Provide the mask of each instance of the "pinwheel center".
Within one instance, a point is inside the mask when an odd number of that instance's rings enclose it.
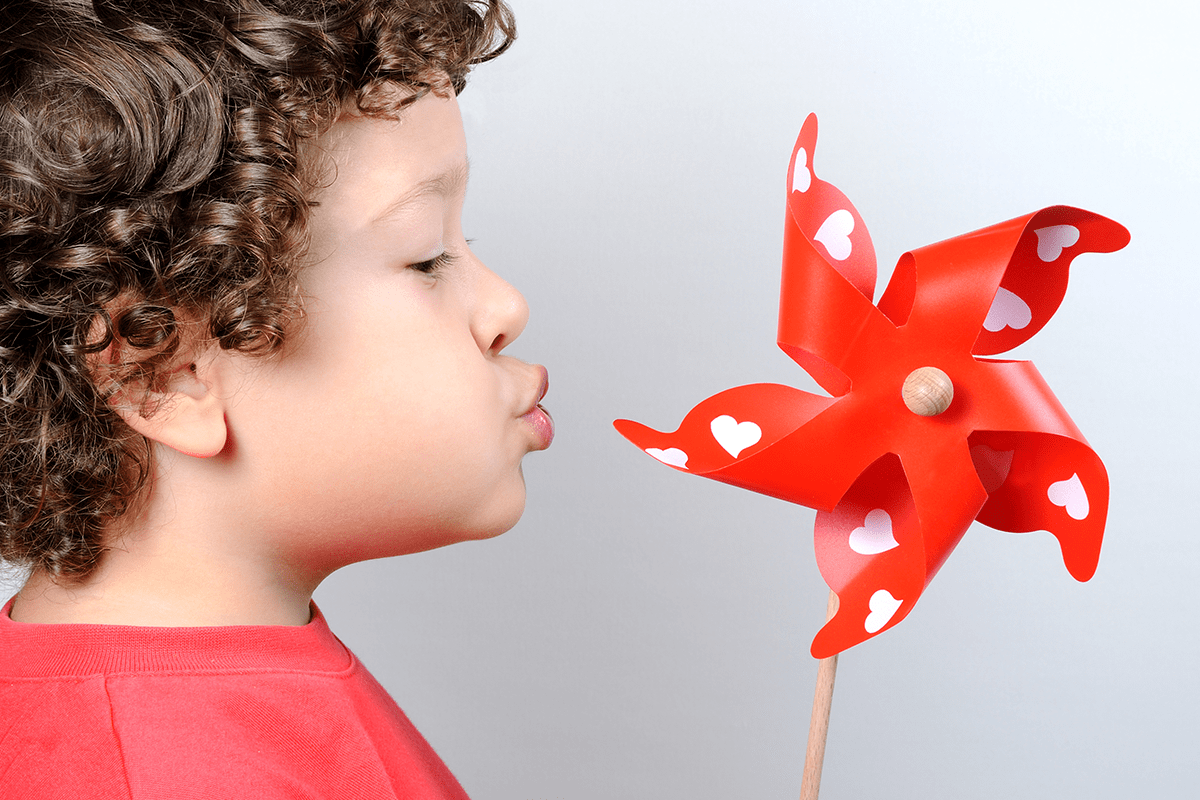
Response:
[[[954,387],[948,375],[936,367],[927,366],[916,369],[908,375],[903,384],[902,395],[905,404],[913,413],[927,417],[939,415],[948,409],[953,399]]]

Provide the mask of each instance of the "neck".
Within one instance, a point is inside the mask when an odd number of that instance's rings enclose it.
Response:
[[[277,550],[256,539],[252,518],[236,509],[211,499],[223,496],[201,482],[204,491],[170,492],[167,482],[157,482],[141,512],[109,535],[109,549],[96,569],[81,581],[57,580],[45,572],[35,572],[18,594],[11,615],[18,622],[43,623],[85,623],[147,626],[302,625],[309,621],[311,595],[326,573],[317,574],[293,567]]]
[[[185,566],[160,560],[132,571],[113,562],[129,560],[123,558],[106,560],[105,566],[82,582],[66,582],[36,571],[18,594],[11,613],[14,621],[30,623],[76,623],[180,627],[236,625],[303,625],[309,621],[311,592],[305,588],[270,584],[252,575],[240,575],[225,564],[223,571],[201,569],[196,562]]]

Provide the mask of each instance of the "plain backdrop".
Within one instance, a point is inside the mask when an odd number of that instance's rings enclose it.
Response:
[[[1121,253],[1079,257],[1061,311],[1016,357],[1032,359],[1109,468],[1113,498],[1098,574],[1085,585],[1071,579],[1050,534],[1015,536],[973,527],[903,624],[841,656],[822,789],[825,800],[1197,797],[1200,699],[1200,537],[1196,246],[1200,225],[1200,10],[1183,2],[976,2],[739,0],[513,0],[521,37],[510,53],[480,68],[462,98],[473,167],[465,224],[482,258],[526,293],[532,321],[509,352],[548,365],[558,437],[551,450],[526,458],[529,506],[518,527],[496,540],[349,568],[329,579],[317,598],[334,628],[386,685],[478,800],[760,800],[797,798],[816,667],[807,647],[824,620],[827,592],[814,564],[811,510],[666,469],[617,436],[610,421],[625,416],[671,431],[695,403],[725,388],[760,381],[814,385],[774,344],[786,174],[793,141],[809,111],[821,118],[815,171],[848,194],[869,225],[879,255],[882,286],[901,252],[1058,203],[1084,207],[1125,223],[1134,239]]]
[[[316,597],[332,626],[406,709],[476,800],[759,800],[797,798],[816,667],[808,643],[824,621],[827,591],[814,565],[811,510],[669,470],[628,445],[610,426],[620,416],[671,431],[695,403],[725,388],[759,381],[815,386],[774,344],[786,170],[795,136],[810,110],[821,117],[816,173],[845,191],[868,222],[880,259],[881,287],[903,251],[1062,202],[1118,219],[1134,236],[1123,252],[1079,257],[1060,313],[1016,356],[1033,360],[1109,468],[1113,498],[1098,574],[1083,585],[1068,576],[1053,537],[972,529],[903,624],[841,656],[821,796],[827,799],[1195,798],[1197,790],[1200,526],[1197,454],[1197,235],[1200,217],[1199,10],[1185,2],[947,1],[513,0],[521,38],[510,53],[478,70],[462,99],[473,167],[466,222],[477,253],[526,293],[533,317],[511,354],[548,365],[558,437],[551,450],[526,458],[529,506],[517,528],[494,540],[347,568],[330,578]]]

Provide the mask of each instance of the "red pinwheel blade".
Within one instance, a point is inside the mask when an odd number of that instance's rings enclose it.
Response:
[[[1014,251],[994,296],[972,352],[978,356],[1003,353],[1027,341],[1043,328],[1060,306],[1067,288],[1069,269],[1075,257],[1084,253],[1109,253],[1123,248],[1131,240],[1128,231],[1118,223],[1096,214],[1068,206],[1056,206],[1039,211],[1030,218]]]
[[[854,348],[871,325],[888,324],[871,303],[876,279],[876,255],[867,227],[855,207],[838,188],[816,177],[813,166],[817,132],[816,115],[809,115],[795,145],[788,174],[789,182],[777,344],[831,395],[842,396],[850,389],[850,379],[841,368],[845,355]]]
[[[979,522],[1002,531],[1021,533],[1043,530],[1049,531],[1059,539],[1065,565],[1072,576],[1085,582],[1093,576],[1098,563],[1108,507],[1109,485],[1107,473],[1098,456],[1084,443],[1075,439],[1048,433],[977,431],[970,438],[971,454],[981,481],[989,493],[989,499],[977,517]]]
[[[924,588],[926,558],[915,503],[898,456],[888,454],[866,469],[832,512],[818,512],[815,525],[815,552],[821,575],[839,599],[837,614],[816,635],[811,646],[812,656],[823,659],[861,642],[897,624],[912,610]]]
[[[806,239],[813,243],[814,249],[869,301],[873,298],[877,268],[875,251],[866,224],[853,204],[839,189],[817,177],[813,167],[818,125],[815,114],[810,114],[805,121],[794,148],[788,172],[789,199],[788,213]]]
[[[688,413],[675,432],[663,433],[631,420],[618,420],[613,424],[621,434],[649,455],[674,468],[760,491],[756,477],[762,477],[762,469],[754,466],[776,445],[830,406],[833,400],[782,385],[772,384],[754,384],[727,390],[705,400]],[[782,498],[801,503],[810,498],[804,495]],[[730,474],[736,465],[738,474]]]

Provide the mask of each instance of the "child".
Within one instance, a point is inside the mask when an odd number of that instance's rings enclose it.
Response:
[[[0,14],[0,375],[4,506],[0,524],[0,558],[29,567],[30,579],[0,615],[0,798],[465,797],[454,778],[383,690],[330,632],[310,596],[327,574],[349,563],[496,535],[513,526],[524,508],[521,457],[550,443],[553,427],[540,405],[547,372],[502,354],[527,322],[525,300],[472,256],[459,220],[467,176],[466,147],[455,97],[470,66],[500,54],[516,34],[503,0],[175,0],[169,2],[29,0],[8,3]]]

